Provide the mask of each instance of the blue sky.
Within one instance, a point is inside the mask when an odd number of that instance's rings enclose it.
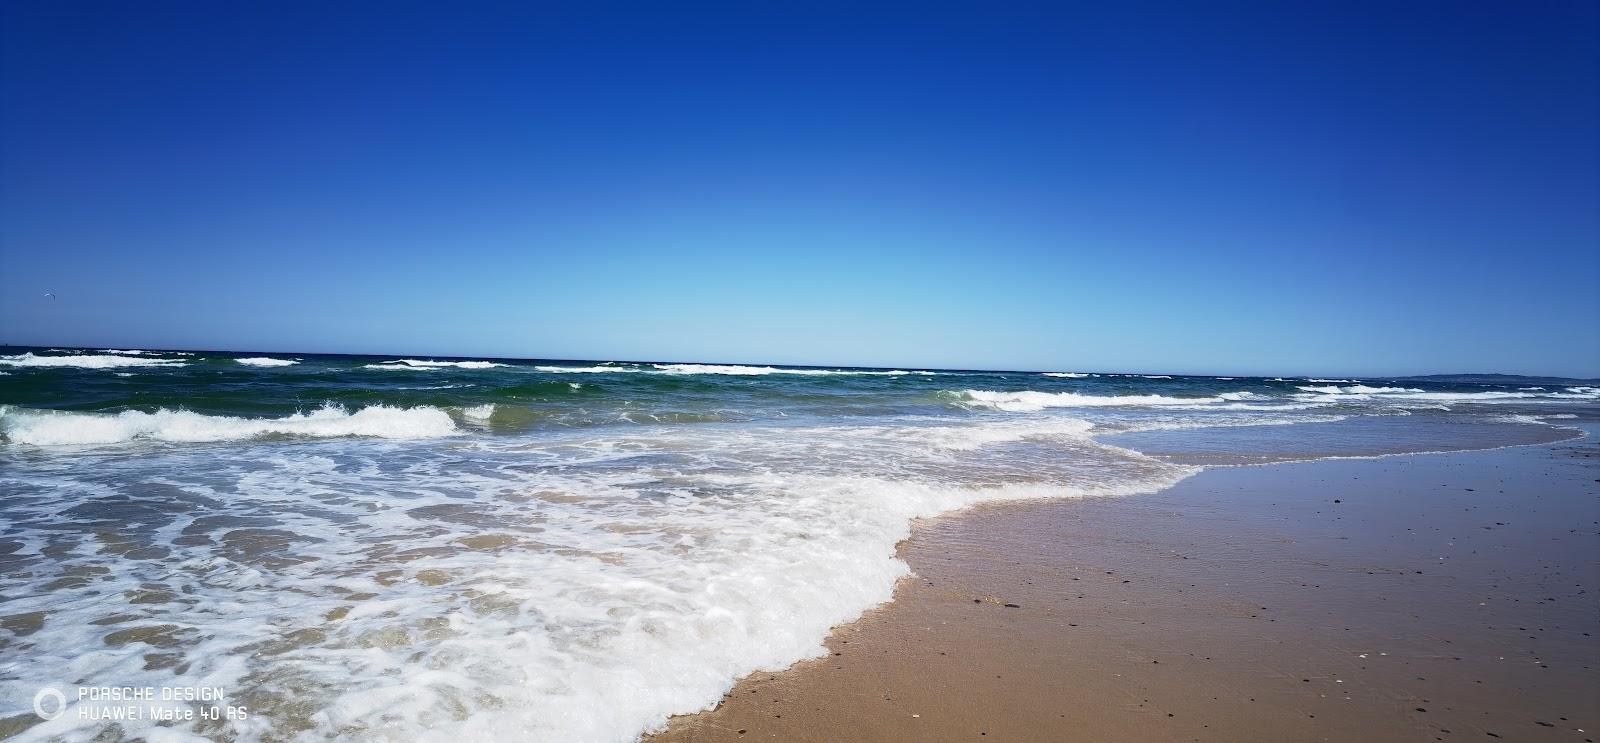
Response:
[[[18,0],[0,8],[0,343],[984,368],[1367,374],[1484,371],[1600,376],[1600,13],[1594,3],[1486,3],[854,4],[404,4],[60,3]]]

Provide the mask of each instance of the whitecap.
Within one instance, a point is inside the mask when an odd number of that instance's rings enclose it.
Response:
[[[399,359],[381,363],[366,365],[362,368],[371,369],[394,370],[440,369],[447,368],[478,369],[496,368],[509,366],[507,364],[485,361],[445,361],[406,359]]]
[[[917,375],[930,376],[936,373],[925,371],[889,370],[800,369],[765,366],[759,367],[740,365],[694,364],[654,364],[655,369],[661,373],[679,375],[700,375],[763,376],[777,374],[785,374],[815,376],[884,376]]]
[[[455,432],[455,425],[443,410],[425,406],[406,408],[375,405],[352,412],[331,405],[308,413],[278,418],[248,418],[202,414],[184,410],[160,409],[153,413],[126,411],[115,413],[95,413],[11,408],[0,410],[0,432],[11,442],[43,446],[85,444],[107,444],[141,440],[177,442],[201,442],[249,439],[269,435],[303,436],[319,438],[356,436],[396,439],[433,438]]]
[[[1413,388],[1389,387],[1375,387],[1357,384],[1343,387],[1335,385],[1319,386],[1299,386],[1296,388],[1306,392],[1333,395],[1358,395],[1408,393],[1421,393],[1425,390]]]
[[[1044,392],[1032,391],[1006,392],[982,390],[967,390],[958,392],[947,392],[942,394],[954,398],[960,406],[979,407],[1012,412],[1029,412],[1058,407],[1158,406],[1206,404],[1225,401],[1223,397],[1175,397],[1159,395],[1139,395],[1105,396],[1086,395],[1073,392]]]
[[[92,355],[42,356],[30,352],[18,355],[0,355],[0,365],[19,367],[102,369],[129,367],[165,367],[186,366],[185,362],[171,359],[150,358],[122,355]]]
[[[612,365],[601,365],[581,367],[571,366],[540,365],[533,368],[538,371],[550,373],[632,373],[642,371],[638,368]]]

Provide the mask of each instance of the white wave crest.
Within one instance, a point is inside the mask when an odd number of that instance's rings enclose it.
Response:
[[[272,358],[270,357],[249,357],[233,359],[238,363],[245,365],[263,367],[279,367],[295,365],[301,362],[297,360]]]
[[[184,366],[186,362],[170,359],[150,358],[122,355],[92,355],[40,356],[30,352],[18,355],[0,355],[0,365],[19,367],[44,367],[98,369],[130,367]]]
[[[534,366],[534,370],[550,373],[635,373],[643,370],[633,367],[604,364],[600,365],[583,367],[546,365]]]
[[[958,404],[1012,412],[1029,412],[1058,407],[1158,406],[1187,405],[1200,405],[1224,401],[1224,397],[1176,397],[1153,395],[1097,396],[1068,392],[1053,393],[1033,391],[1005,392],[982,390],[966,390],[959,392],[948,392],[944,394],[955,398]]]
[[[153,413],[128,411],[112,414],[0,408],[0,432],[11,442],[42,446],[122,443],[135,440],[178,442],[202,442],[249,439],[273,434],[322,438],[359,436],[398,439],[430,438],[452,434],[456,427],[446,412],[432,407],[405,408],[375,405],[352,412],[331,405],[309,413],[269,419],[258,419],[207,415],[189,411],[161,409]]]
[[[655,369],[660,373],[679,375],[694,375],[699,374],[745,376],[762,376],[776,374],[785,374],[815,376],[889,376],[912,375],[933,376],[934,372],[922,371],[890,370],[803,369],[781,368],[772,366],[756,367],[739,365],[689,364],[654,364]]]
[[[488,423],[492,417],[495,410],[495,404],[491,403],[482,405],[464,408],[462,411],[463,417],[470,422],[479,423]]]
[[[1301,399],[1322,399],[1359,400],[1380,402],[1391,401],[1424,401],[1436,403],[1485,403],[1502,401],[1550,402],[1564,400],[1600,400],[1600,387],[1570,387],[1564,392],[1535,391],[1527,389],[1517,391],[1491,390],[1468,392],[1431,392],[1415,388],[1355,386],[1329,386],[1325,387],[1303,386],[1297,388],[1311,394],[1296,395]]]
[[[98,353],[115,355],[138,356],[145,355],[164,356],[192,356],[196,354],[190,352],[170,351],[125,350],[117,349],[99,349]],[[50,351],[64,353],[84,353],[77,350],[50,349]]]
[[[1315,386],[1300,386],[1296,389],[1312,393],[1335,395],[1359,395],[1409,393],[1421,393],[1425,390],[1413,388],[1389,387],[1374,387],[1359,384],[1341,387],[1337,385]]]
[[[1091,375],[1085,373],[1065,372],[1046,372],[1043,376],[1062,378],[1085,378]]]
[[[362,368],[371,369],[395,370],[456,368],[469,369],[481,369],[503,367],[509,366],[507,364],[485,361],[445,361],[406,359],[399,359],[381,363],[366,365]]]

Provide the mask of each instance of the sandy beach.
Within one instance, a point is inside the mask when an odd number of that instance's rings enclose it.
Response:
[[[915,573],[900,583],[893,601],[832,632],[826,656],[743,679],[713,711],[676,718],[654,741],[787,740],[1304,740],[1375,741],[1483,740],[1590,741],[1600,729],[1600,609],[1600,445],[1590,436],[1555,444],[1482,451],[1212,469],[1158,494],[1113,499],[990,504],[919,523],[899,551]]]

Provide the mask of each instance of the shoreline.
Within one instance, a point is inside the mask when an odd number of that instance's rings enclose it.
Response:
[[[648,741],[779,740],[1239,739],[1410,740],[1499,737],[1544,740],[1592,740],[1600,722],[1600,620],[1591,591],[1600,581],[1599,453],[1591,423],[1562,441],[1482,449],[1213,467],[1157,493],[1125,498],[985,503],[918,523],[896,552],[914,571],[897,585],[893,599],[829,633],[826,655],[740,679],[714,710],[675,717]]]

